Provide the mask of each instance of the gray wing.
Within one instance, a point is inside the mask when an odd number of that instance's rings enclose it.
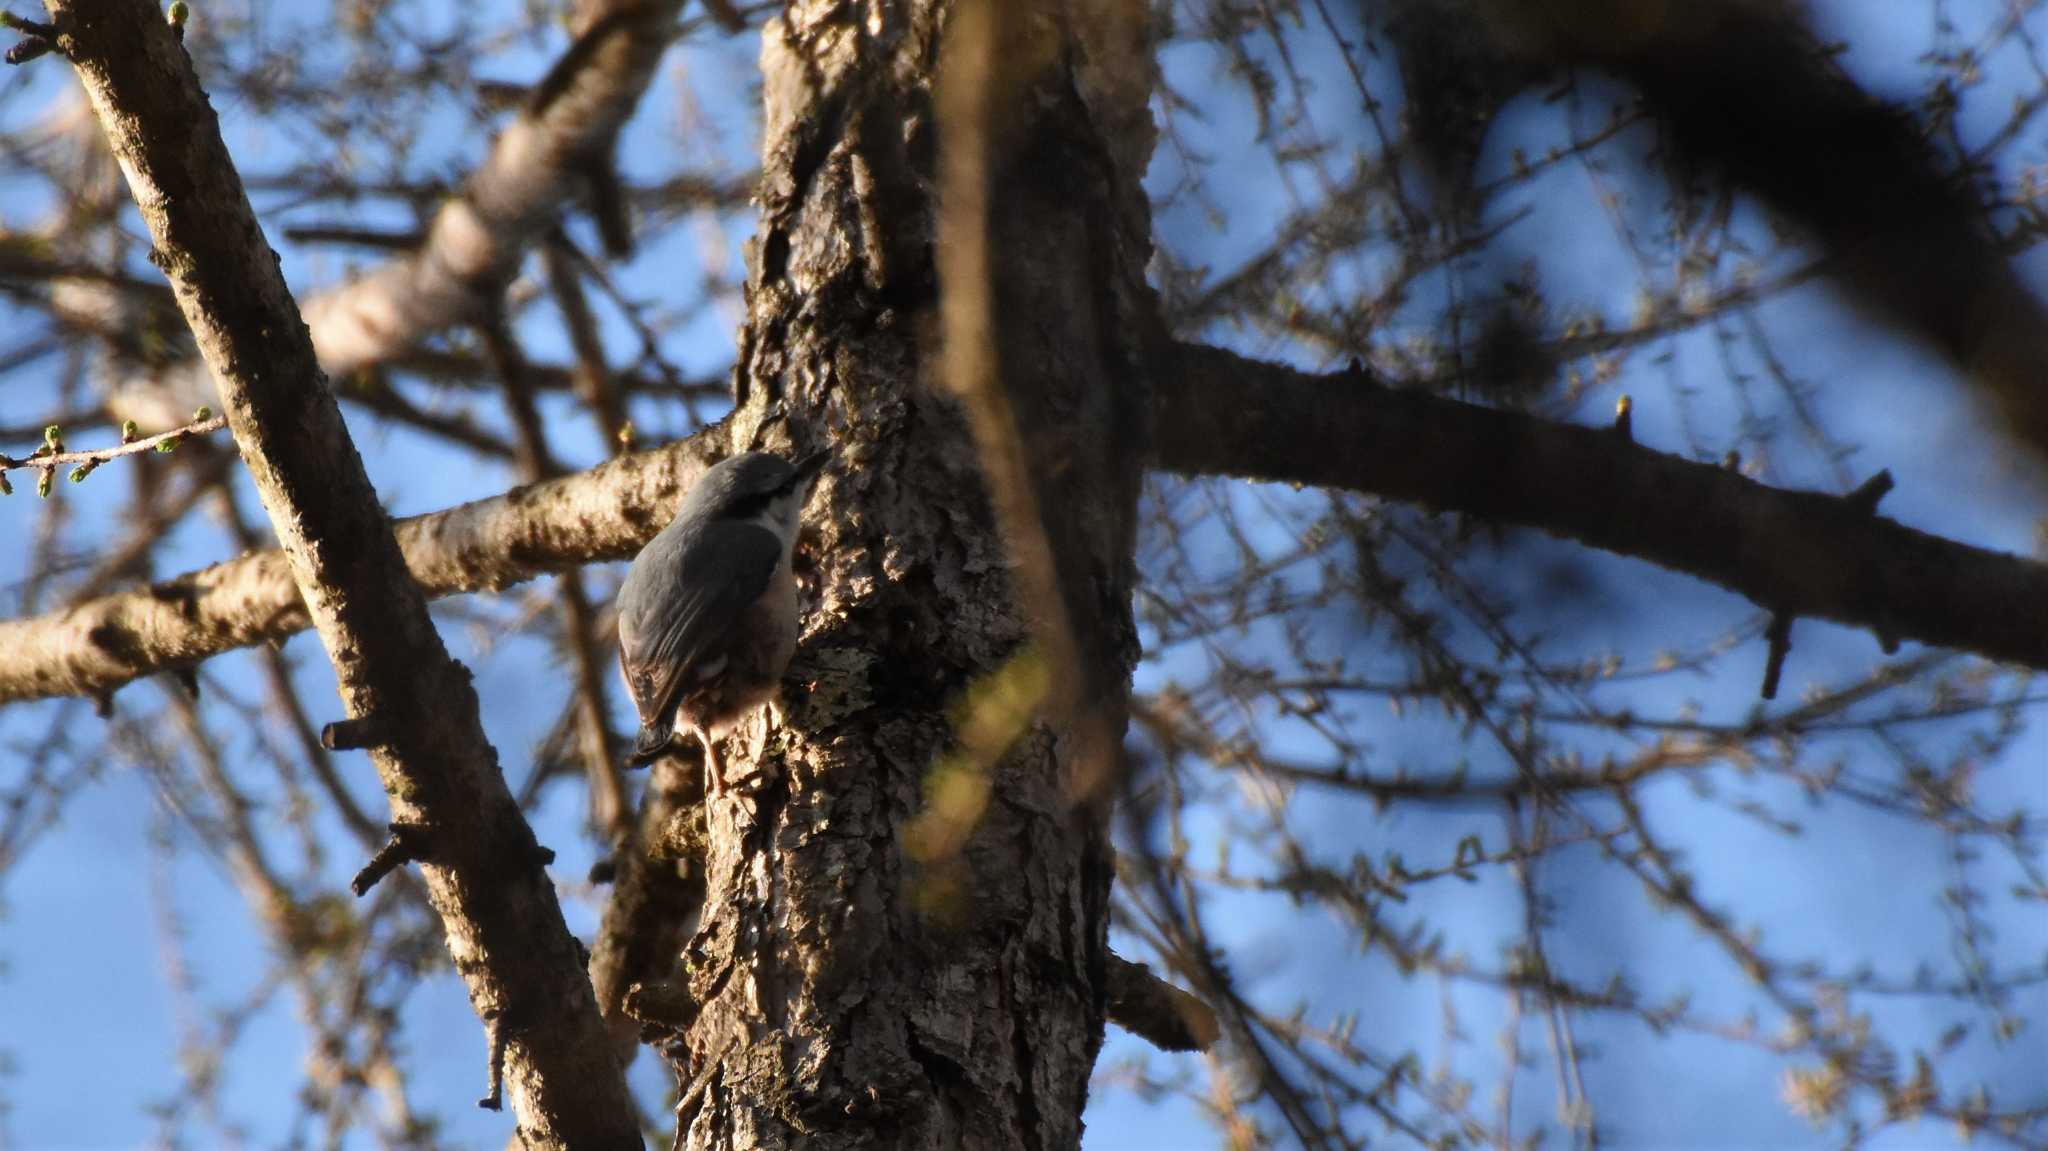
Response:
[[[781,554],[781,542],[773,532],[752,522],[713,523],[687,537],[671,542],[657,538],[635,561],[619,594],[619,632],[621,667],[644,725],[667,731],[681,698],[697,680],[701,665],[723,655],[745,610],[767,590]]]

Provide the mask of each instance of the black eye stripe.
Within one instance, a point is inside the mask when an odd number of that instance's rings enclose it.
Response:
[[[768,492],[746,496],[734,501],[724,514],[729,518],[738,519],[751,519],[767,511],[773,500],[781,493],[777,492]]]

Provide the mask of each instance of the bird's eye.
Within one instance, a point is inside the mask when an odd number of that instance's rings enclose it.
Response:
[[[751,519],[767,511],[777,492],[766,492],[747,495],[733,502],[727,514],[733,519]]]

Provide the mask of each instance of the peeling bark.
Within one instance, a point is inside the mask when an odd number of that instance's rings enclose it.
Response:
[[[332,662],[349,716],[380,733],[373,757],[390,800],[395,840],[421,868],[454,963],[480,1016],[490,1022],[494,1094],[501,1065],[528,1149],[641,1147],[633,1109],[545,867],[547,859],[513,801],[485,735],[468,673],[441,645],[316,360],[313,345],[255,218],[187,56],[149,0],[49,1],[61,51],[76,67],[154,241],[153,260],[166,276],[218,387],[223,409],[285,554],[290,573]]]

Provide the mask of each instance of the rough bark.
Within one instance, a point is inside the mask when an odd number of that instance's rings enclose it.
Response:
[[[1615,429],[1566,425],[1420,393],[1385,389],[1362,373],[1312,374],[1206,347],[1183,344],[1172,350],[1174,369],[1161,374],[1156,409],[1156,463],[1173,472],[1222,474],[1356,490],[1503,523],[1526,526],[1670,568],[1736,591],[1774,612],[1870,628],[1882,639],[1911,639],[2035,667],[2048,667],[2048,618],[2037,609],[2048,586],[2048,565],[1936,538],[1871,513],[1876,501],[1773,488],[1724,467],[1681,459],[1642,447]]]
[[[704,771],[671,755],[658,759],[651,767],[634,833],[613,844],[613,855],[606,861],[611,890],[591,952],[590,973],[596,997],[626,1063],[639,1052],[639,1026],[627,1013],[628,994],[637,986],[667,986],[678,976],[686,943],[699,926],[705,892],[703,796]]]
[[[641,1145],[630,1100],[544,866],[547,858],[516,808],[485,735],[467,672],[443,649],[344,425],[273,254],[261,233],[187,56],[149,0],[50,1],[60,50],[75,64],[154,241],[154,260],[164,272],[218,386],[222,406],[285,554],[290,572],[332,662],[349,716],[380,732],[373,757],[412,856],[419,859],[456,968],[504,1052],[504,1071],[528,1148],[627,1148]]]
[[[1128,621],[1134,522],[1148,405],[1142,346],[1156,311],[1142,274],[1150,249],[1148,208],[1126,172],[1143,172],[1155,136],[1147,105],[1156,70],[1143,9],[1121,3],[1073,10],[1071,25],[1031,5],[962,0],[948,29],[939,85],[940,163],[937,268],[941,287],[942,375],[965,411],[1047,676],[1049,713],[1075,732],[1073,793],[1096,798],[1117,770],[1135,642]],[[1079,45],[1089,63],[1069,72],[1060,59]]]
[[[761,226],[753,250],[740,366],[750,411],[780,405],[798,445],[829,439],[836,453],[806,518],[816,526],[813,601],[782,728],[741,732],[725,762],[753,766],[744,784],[708,804],[704,920],[692,943],[685,1015],[667,1047],[682,1075],[685,1147],[1073,1148],[1102,1031],[1109,870],[1097,821],[1063,796],[1072,728],[1030,720],[1036,698],[1017,658],[1030,634],[962,414],[928,377],[936,305],[933,71],[950,5],[929,0],[884,7],[811,0],[794,4],[763,32],[767,105]],[[1055,199],[1075,220],[1016,249],[1002,236],[990,265],[1036,293],[1066,292],[1062,307],[1033,315],[1038,340],[999,342],[1005,389],[1054,422],[1088,417],[1091,391],[1124,385],[1131,331],[1106,321],[1131,283],[1117,260],[1145,249],[1127,209],[1136,189],[1121,182],[1076,80],[1090,50],[1058,4],[1031,5],[1060,48],[1031,86],[1025,139],[1038,163],[1015,203],[1043,215]],[[1130,554],[1090,556],[1120,636],[1129,636]],[[1121,492],[1083,492],[1064,512],[1126,532],[1134,509]],[[963,792],[981,800],[948,837],[920,836],[919,811]],[[1064,423],[1031,434],[1081,431]]]

